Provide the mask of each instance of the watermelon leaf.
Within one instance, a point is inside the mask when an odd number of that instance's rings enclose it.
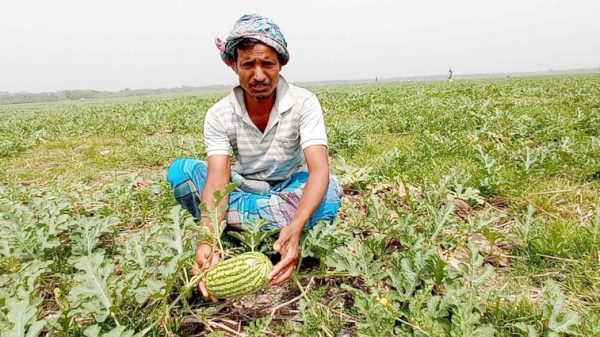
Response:
[[[8,312],[6,316],[9,322],[13,325],[11,329],[3,333],[3,336],[10,337],[34,337],[39,335],[39,334],[46,324],[45,320],[36,320],[37,311],[37,307],[32,305],[29,300],[19,300],[14,298],[10,298],[6,300],[6,305]]]

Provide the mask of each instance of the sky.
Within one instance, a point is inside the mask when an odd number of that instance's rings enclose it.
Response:
[[[255,13],[270,17],[280,26],[287,40],[291,59],[281,72],[291,82],[347,80],[437,75],[445,75],[451,67],[458,78],[461,74],[523,72],[600,67],[600,1],[596,0],[416,0],[390,1],[356,0],[260,1],[238,0],[227,1],[81,0],[5,0],[0,7],[0,91],[16,92],[23,91],[36,92],[81,89],[111,90],[236,84],[238,78],[220,59],[214,40],[217,36],[224,40],[238,18],[247,13]]]

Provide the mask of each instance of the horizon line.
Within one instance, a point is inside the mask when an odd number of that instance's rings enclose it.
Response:
[[[512,75],[521,76],[527,76],[561,74],[589,74],[600,73],[600,66],[596,67],[584,68],[551,69],[540,71],[497,72],[468,73],[464,74],[453,72],[453,79],[462,78],[473,79],[482,78],[492,78],[503,77]],[[447,75],[441,74],[430,74],[426,75],[399,76],[391,77],[384,77],[374,76],[371,78],[341,79],[306,81],[289,81],[292,83],[303,85],[316,85],[342,83],[348,84],[355,83],[401,82],[415,80],[417,81],[438,80],[448,79]],[[51,91],[38,91],[36,92],[23,90],[15,92],[5,91],[0,91],[0,94],[44,94],[57,93],[71,91],[83,91],[87,90],[102,93],[120,93],[124,91],[132,91],[130,92],[149,90],[174,90],[178,89],[193,90],[206,90],[220,88],[225,88],[238,85],[232,83],[228,84],[210,84],[197,86],[184,84],[176,87],[146,87],[133,89],[131,88],[123,88],[119,90],[99,90],[90,88],[78,89],[62,89]]]

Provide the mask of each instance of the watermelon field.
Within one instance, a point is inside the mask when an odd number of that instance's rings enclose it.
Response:
[[[205,111],[227,92],[212,92],[184,95],[8,104],[0,104],[0,335],[9,337],[60,336],[114,337],[149,336],[455,336],[600,336],[600,74],[466,80],[450,82],[414,82],[326,85],[309,88],[319,96],[325,114],[332,170],[344,185],[344,202],[339,219],[332,223],[321,222],[302,237],[302,262],[291,280],[255,294],[213,303],[202,298],[190,271],[196,244],[207,233],[175,201],[164,175],[169,164],[178,157],[205,158],[202,129]],[[277,262],[272,246],[276,233],[261,231],[261,223],[248,223],[241,232],[226,230],[220,239],[228,255],[260,250]]]

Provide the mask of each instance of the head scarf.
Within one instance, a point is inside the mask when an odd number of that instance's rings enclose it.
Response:
[[[228,38],[224,42],[218,38],[215,39],[215,43],[220,52],[221,57],[225,64],[235,69],[235,55],[237,45],[245,38],[250,38],[258,40],[274,49],[281,57],[282,65],[286,65],[289,60],[289,54],[287,48],[287,43],[278,25],[274,23],[271,19],[255,14],[246,14],[237,20]]]

